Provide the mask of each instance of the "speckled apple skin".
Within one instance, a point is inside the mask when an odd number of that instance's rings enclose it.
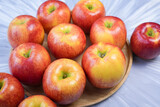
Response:
[[[71,19],[71,13],[69,8],[65,3],[58,0],[49,0],[41,4],[39,8],[38,7],[37,16],[39,20],[43,26],[45,30],[46,33],[49,33],[50,30],[57,25],[63,23],[69,23]],[[48,9],[51,5],[52,6],[54,5],[56,7],[56,11],[55,9],[52,13],[48,13]]]
[[[0,90],[0,107],[17,107],[19,104],[24,98],[24,90],[21,84],[16,78],[9,74],[5,73],[0,73],[0,81],[4,81],[4,83],[1,89]]]
[[[47,97],[43,95],[35,95],[28,97],[21,102],[18,106],[19,107],[57,107],[55,103],[50,99]]]
[[[89,80],[92,85],[98,88],[110,88],[116,86],[122,79],[125,73],[126,61],[125,57],[121,49],[114,45],[101,42],[100,43],[94,44],[87,49],[84,54],[82,60],[82,65],[85,72]],[[104,52],[105,51],[106,51],[106,55],[102,58],[97,55],[98,51]]]
[[[13,75],[14,76],[23,83],[27,85],[35,86],[40,85],[42,80],[43,74],[48,65],[51,63],[51,59],[48,52],[47,51],[44,47],[38,44],[32,43],[25,43],[19,46],[11,52],[11,54],[9,60],[9,67],[10,71]],[[31,49],[30,57],[28,58],[24,57],[23,55],[26,51],[30,50]]]
[[[35,43],[42,44],[44,39],[44,30],[40,22],[35,17],[28,15],[19,15],[21,16],[17,16],[15,19],[14,18],[11,22],[8,29],[8,39],[13,49],[14,48],[15,48],[21,44],[29,42]],[[23,20],[24,21],[26,22],[23,24],[17,25],[18,22]]]
[[[46,95],[53,100],[60,104],[69,104],[77,100],[82,94],[84,90],[86,83],[86,79],[85,74],[81,66],[76,62],[72,60],[68,59],[61,58],[63,59],[56,60],[49,65],[44,74],[43,79],[43,89]],[[63,79],[59,79],[60,74],[61,76],[62,71],[64,71],[70,73],[71,75],[70,77]]]

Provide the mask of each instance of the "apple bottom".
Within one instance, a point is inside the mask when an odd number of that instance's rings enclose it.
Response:
[[[82,94],[86,83],[86,78],[83,70],[80,65],[76,62],[72,60],[68,59],[59,59],[50,64],[48,68],[46,70],[43,77],[43,88],[46,95],[53,100],[60,104],[69,104],[73,102],[79,98]]]

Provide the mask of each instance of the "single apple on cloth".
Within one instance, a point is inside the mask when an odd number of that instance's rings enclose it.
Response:
[[[47,50],[42,46],[38,44],[32,43],[25,43],[20,45],[11,52],[9,60],[9,67],[10,71],[13,75],[14,76],[24,84],[32,86],[36,86],[41,84],[42,80],[43,74],[48,65],[51,63],[51,59],[49,54]]]
[[[46,33],[49,33],[50,30],[57,25],[63,23],[69,23],[71,19],[71,13],[68,6],[65,3],[58,0],[49,0],[47,1],[46,1],[39,6],[41,7],[39,7],[37,12],[37,16],[39,20],[43,26],[45,30]]]
[[[80,0],[75,6],[73,9],[72,13],[72,17],[73,23],[77,25],[82,28],[84,32],[88,34],[89,32],[90,34],[90,29],[93,23],[99,18],[105,16],[105,10],[104,5],[100,2],[102,1],[96,0]]]
[[[28,15],[19,15],[21,16],[17,16],[15,19],[14,18],[11,22],[8,29],[8,38],[9,42],[11,45],[13,49],[20,45],[21,44],[25,43],[30,42],[41,44],[43,43],[44,37],[44,30],[40,22],[35,17]]]
[[[152,59],[160,55],[160,25],[156,23],[152,22],[141,23],[138,27],[137,26],[133,33],[131,37],[130,44],[131,44],[131,48],[134,54],[143,59]]]
[[[28,97],[21,102],[18,106],[19,107],[57,107],[55,103],[50,99],[47,97],[43,95],[35,95]]]
[[[5,73],[0,73],[0,107],[17,107],[19,104],[24,98],[24,89],[19,81],[13,76],[9,74]]]

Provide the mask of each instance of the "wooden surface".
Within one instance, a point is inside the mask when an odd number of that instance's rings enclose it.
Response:
[[[99,89],[94,87],[87,81],[85,89],[83,94],[78,100],[71,104],[66,106],[67,107],[87,106],[95,104],[104,100],[109,97],[117,91],[123,84],[127,78],[131,68],[132,64],[132,54],[130,49],[128,39],[125,45],[122,50],[125,55],[126,61],[127,63],[125,75],[121,81],[118,85],[112,88],[108,89]],[[42,87],[43,86],[37,87],[30,87],[23,85],[25,89],[25,94],[28,96],[40,94],[41,94],[45,95],[44,94]],[[83,54],[82,54],[73,60],[77,61],[81,66],[81,61]],[[45,40],[44,41],[43,46],[49,51],[47,47],[47,36],[45,36]],[[88,35],[87,37],[87,44],[86,48],[91,45]],[[55,60],[55,59],[51,54],[52,61]]]

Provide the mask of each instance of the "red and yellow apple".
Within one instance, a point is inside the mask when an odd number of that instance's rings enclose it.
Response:
[[[43,26],[45,30],[46,34],[47,33],[54,27],[59,24],[64,23],[69,23],[71,19],[71,13],[68,6],[65,3],[58,0],[50,0],[46,1],[40,5],[39,10],[38,8],[37,16],[39,20]]]
[[[104,17],[103,17],[99,19],[92,25],[90,33],[90,39],[93,44],[95,43],[104,42],[116,45],[120,48],[124,48],[122,47],[124,46],[126,41],[126,37],[127,33],[126,34],[126,29],[125,25],[122,20],[116,17],[112,16],[106,16]]]
[[[40,22],[35,17],[28,15],[19,15],[21,16],[17,16],[15,19],[14,18],[11,22],[8,29],[8,39],[12,47],[12,48],[16,48],[18,46],[23,43],[31,42],[35,43],[42,44],[44,39],[44,30]]]
[[[82,60],[82,65],[87,76],[89,80],[92,85],[98,88],[110,88],[116,86],[122,79],[125,73],[126,62],[125,57],[123,53],[120,48],[117,47],[117,46],[101,42],[100,43],[94,44],[87,49],[84,54]]]
[[[35,95],[28,97],[21,102],[18,107],[57,107],[55,103],[47,97],[43,95]]]
[[[38,44],[32,43],[25,43],[20,45],[12,51],[9,60],[9,65],[10,71],[13,75],[14,76],[23,83],[27,85],[35,86],[36,85],[40,85],[42,80],[43,74],[48,65],[52,62],[51,61],[49,54],[46,49],[42,46]]]
[[[43,77],[43,89],[46,95],[53,100],[60,104],[69,104],[73,102],[79,98],[82,94],[85,87],[86,81],[85,73],[84,72],[80,65],[76,62],[72,60],[68,59],[58,59],[51,63],[46,70]]]
[[[9,74],[5,73],[0,73],[0,107],[17,107],[22,100],[24,99],[24,90],[21,84],[16,78]]]
[[[85,48],[86,44],[86,38],[84,32],[77,26],[73,24],[70,24],[65,23],[58,25],[55,27],[49,32],[48,39],[47,44],[48,42],[48,46],[52,54],[57,58],[73,58],[77,56],[82,53]]]
[[[90,31],[90,29],[93,23],[99,18],[105,16],[105,9],[102,3],[98,0],[80,0],[75,6],[72,12],[72,17],[73,23],[77,25],[82,28],[85,33],[89,33]]]
[[[141,23],[138,27],[137,26],[133,33],[131,37],[131,48],[134,53],[139,57],[143,59],[152,59],[160,55],[160,25],[156,23],[152,22]]]

